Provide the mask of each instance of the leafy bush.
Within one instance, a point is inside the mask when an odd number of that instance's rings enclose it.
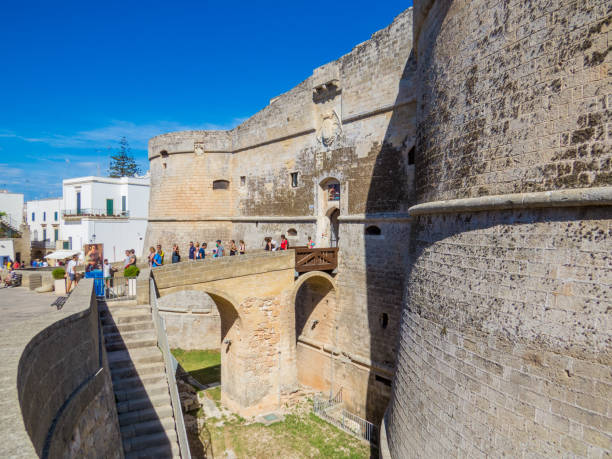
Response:
[[[124,277],[137,277],[139,274],[139,268],[133,265],[129,266],[124,270]]]
[[[64,279],[65,275],[66,272],[64,268],[58,267],[52,271],[52,276],[55,280],[59,280]]]

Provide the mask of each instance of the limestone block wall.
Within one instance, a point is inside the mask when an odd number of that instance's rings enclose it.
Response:
[[[612,452],[612,328],[609,317],[612,306],[612,240],[610,159],[612,155],[608,119],[611,84],[609,73],[609,3],[602,1],[587,2],[533,1],[415,1],[415,45],[419,78],[415,177],[418,205],[411,209],[412,221],[405,298],[393,395],[387,418],[389,447],[393,457],[497,456],[602,457]],[[459,208],[452,199],[474,197]],[[569,207],[553,208],[564,200],[573,202]],[[608,196],[599,207],[594,195]],[[547,192],[528,196],[520,193],[543,190]],[[580,188],[573,199],[566,192]],[[503,195],[487,202],[488,195]]]
[[[93,294],[93,280],[83,279],[63,308],[66,312],[61,319],[47,326],[30,340],[20,357],[17,378],[18,395],[24,424],[37,454],[42,457],[83,457],[88,456],[123,457],[119,425],[109,369],[99,327],[97,303]]]
[[[221,319],[217,306],[210,296],[204,292],[196,291],[183,291],[167,295],[158,299],[158,306],[160,314],[164,319],[170,348],[179,348],[188,350],[213,349],[221,349]]]
[[[288,238],[292,245],[304,245],[309,234],[322,248],[330,243],[329,208],[336,206],[340,212],[339,227],[340,266],[337,275],[338,299],[337,334],[340,350],[351,357],[341,363],[333,385],[342,388],[351,410],[374,421],[379,421],[390,394],[387,383],[393,371],[404,277],[405,246],[409,231],[405,213],[414,201],[414,170],[412,149],[416,137],[415,66],[412,51],[412,10],[405,10],[387,27],[337,60],[315,69],[309,78],[288,92],[272,99],[268,106],[231,131],[223,132],[192,131],[167,134],[151,139],[149,145],[152,186],[146,247],[161,242],[166,248],[177,242],[184,251],[189,241],[235,240],[245,239],[248,251],[261,248],[264,237],[271,236],[280,242],[280,235],[294,228],[298,236]],[[324,181],[331,178],[340,182],[341,196],[337,203],[328,203]],[[378,225],[384,234],[378,240],[365,240],[365,228]],[[224,192],[211,190],[213,180],[228,179],[230,189]],[[388,316],[386,329],[380,326],[381,314]],[[298,173],[298,186],[292,186],[292,173]]]

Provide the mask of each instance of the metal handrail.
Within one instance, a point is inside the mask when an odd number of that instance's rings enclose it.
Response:
[[[129,211],[125,211],[113,212],[112,214],[108,214],[107,209],[82,208],[80,209],[66,209],[61,212],[64,217],[75,217],[79,216],[84,217],[110,217],[117,218],[121,217],[128,218],[129,216]]]
[[[191,459],[191,457],[178,389],[175,376],[176,369],[175,360],[170,351],[166,331],[164,319],[159,314],[157,302],[157,297],[154,278],[150,277],[150,303],[157,336],[157,343],[162,353],[166,370],[168,380],[172,406],[179,445],[180,452],[182,459]]]

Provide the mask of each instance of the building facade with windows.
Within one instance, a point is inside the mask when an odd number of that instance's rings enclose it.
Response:
[[[26,203],[26,222],[30,229],[30,237],[32,252],[32,258],[36,259],[40,259],[55,249],[58,242],[61,244],[61,236],[60,229],[62,202],[62,197],[52,198],[28,201]]]
[[[148,213],[150,180],[149,176],[112,178],[91,176],[64,180],[60,231],[67,249],[82,250],[84,244],[95,243],[104,243],[104,256],[111,262],[125,259],[124,250],[135,249],[138,254],[142,253]]]

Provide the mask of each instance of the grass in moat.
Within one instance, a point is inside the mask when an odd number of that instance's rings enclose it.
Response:
[[[220,352],[215,350],[184,350],[179,348],[170,350],[183,369],[187,372],[199,382],[204,385],[220,382],[221,376],[221,361]]]
[[[225,451],[232,451],[238,459],[255,458],[269,459],[278,457],[283,459],[304,458],[361,459],[371,458],[369,445],[315,416],[312,412],[312,401],[304,399],[291,407],[284,407],[284,420],[266,426],[264,424],[245,419],[222,408],[220,401],[221,397],[221,386],[216,386],[203,391],[203,395],[214,401],[221,410],[221,417],[204,419],[204,412],[202,408],[189,414],[202,419],[203,426],[200,430],[199,439],[201,443],[197,448],[192,447],[192,456],[206,458],[225,457]],[[183,369],[202,384],[208,384],[220,381],[220,355],[219,351],[175,349],[171,351]],[[197,441],[197,432],[190,441]]]
[[[238,459],[255,458],[267,459],[276,457],[289,459],[297,458],[365,459],[371,457],[369,445],[351,436],[314,415],[311,411],[312,403],[304,400],[301,405],[292,409],[290,414],[285,414],[284,420],[267,426],[261,423],[250,422],[234,414],[224,416],[220,419],[215,418],[207,419],[200,433],[200,439],[206,452],[206,457],[225,457],[225,451],[232,451]],[[202,416],[201,410],[197,415]]]

